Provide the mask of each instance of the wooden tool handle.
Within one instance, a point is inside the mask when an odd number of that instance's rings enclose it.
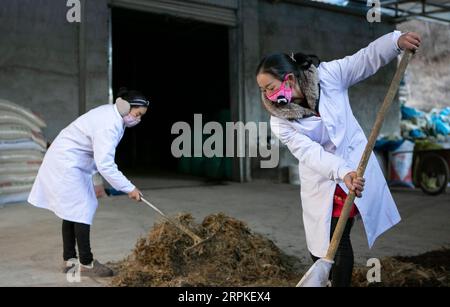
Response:
[[[173,220],[164,214],[163,212],[153,205],[151,203],[141,196],[141,200],[157,212],[167,221],[186,234],[191,237],[195,244],[197,244],[202,241],[202,239],[190,230],[185,227],[181,224]]]
[[[401,81],[407,66],[412,56],[412,51],[406,51],[403,56],[388,90],[387,94],[379,111],[369,138],[358,167],[357,172],[357,177],[363,177],[366,168],[381,128],[387,111],[389,109],[398,90],[399,85]],[[350,213],[352,205],[356,196],[354,191],[350,191],[347,196],[345,203],[334,232],[325,258],[333,261],[337,250]]]

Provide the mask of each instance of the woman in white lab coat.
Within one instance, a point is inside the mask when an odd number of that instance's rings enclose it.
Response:
[[[64,260],[63,271],[66,272],[75,265],[77,257],[75,246],[78,246],[80,268],[82,275],[104,277],[112,275],[112,271],[107,267],[94,259],[90,246],[90,228],[98,205],[93,185],[92,175],[97,171],[117,190],[127,193],[130,198],[140,201],[140,192],[119,170],[114,160],[116,147],[124,134],[125,128],[137,125],[146,113],[150,102],[139,92],[120,89],[115,105],[103,105],[92,110],[81,116],[60,132],[51,145],[45,156],[31,191],[28,202],[37,207],[49,209],[62,219],[63,255]]]
[[[314,261],[325,256],[348,190],[354,190],[357,196],[336,256],[331,276],[333,286],[350,286],[353,266],[353,252],[350,240],[350,232],[355,216],[359,214],[363,221],[370,248],[379,235],[400,221],[400,216],[380,168],[374,155],[370,158],[365,174],[365,178],[356,178],[356,170],[367,141],[363,131],[353,114],[349,103],[348,88],[376,73],[378,69],[395,59],[405,49],[416,50],[420,44],[420,38],[418,34],[410,32],[402,35],[398,30],[379,38],[353,55],[339,60],[320,63],[316,57],[299,53],[291,56],[281,53],[269,55],[262,60],[257,69],[257,82],[262,92],[262,104],[271,115],[271,130],[298,160],[301,186],[301,196],[304,224],[308,248]]]

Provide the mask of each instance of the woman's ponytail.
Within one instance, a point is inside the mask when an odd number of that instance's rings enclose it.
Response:
[[[307,70],[312,65],[318,67],[320,63],[320,59],[315,55],[310,55],[312,54],[307,55],[302,53],[295,53],[292,58],[296,63],[299,69],[302,70]]]

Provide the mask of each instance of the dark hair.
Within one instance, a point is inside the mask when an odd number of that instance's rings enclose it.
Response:
[[[148,107],[149,103],[146,97],[140,92],[136,90],[129,90],[125,87],[121,87],[117,93],[117,97],[119,97],[131,103],[131,108],[144,107]],[[136,101],[136,103],[132,102]]]
[[[258,66],[256,71],[256,75],[263,73],[269,73],[282,82],[287,74],[292,73],[298,78],[301,70],[306,70],[312,65],[318,66],[321,63],[318,57],[314,55],[306,55],[302,53],[297,53],[293,55],[293,59],[288,55],[284,53],[277,53],[266,56],[262,59]]]

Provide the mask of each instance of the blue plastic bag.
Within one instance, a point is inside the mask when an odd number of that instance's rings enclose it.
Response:
[[[404,105],[402,105],[401,108],[402,119],[405,120],[411,120],[411,119],[420,117],[424,116],[424,113],[414,108],[408,107]]]
[[[437,118],[433,118],[433,121],[435,128],[437,134],[447,135],[450,134],[450,126],[449,124],[444,122],[440,117],[435,117]]]
[[[450,116],[450,107],[448,107],[444,108],[442,111],[441,109],[440,115],[442,116],[446,116],[444,117]]]
[[[404,140],[405,139],[394,140],[384,137],[382,138],[377,139],[374,149],[374,150],[379,151],[393,151],[395,150],[403,144]]]
[[[409,132],[410,137],[414,139],[426,138],[427,137],[425,133],[422,130],[418,129],[414,129]]]

